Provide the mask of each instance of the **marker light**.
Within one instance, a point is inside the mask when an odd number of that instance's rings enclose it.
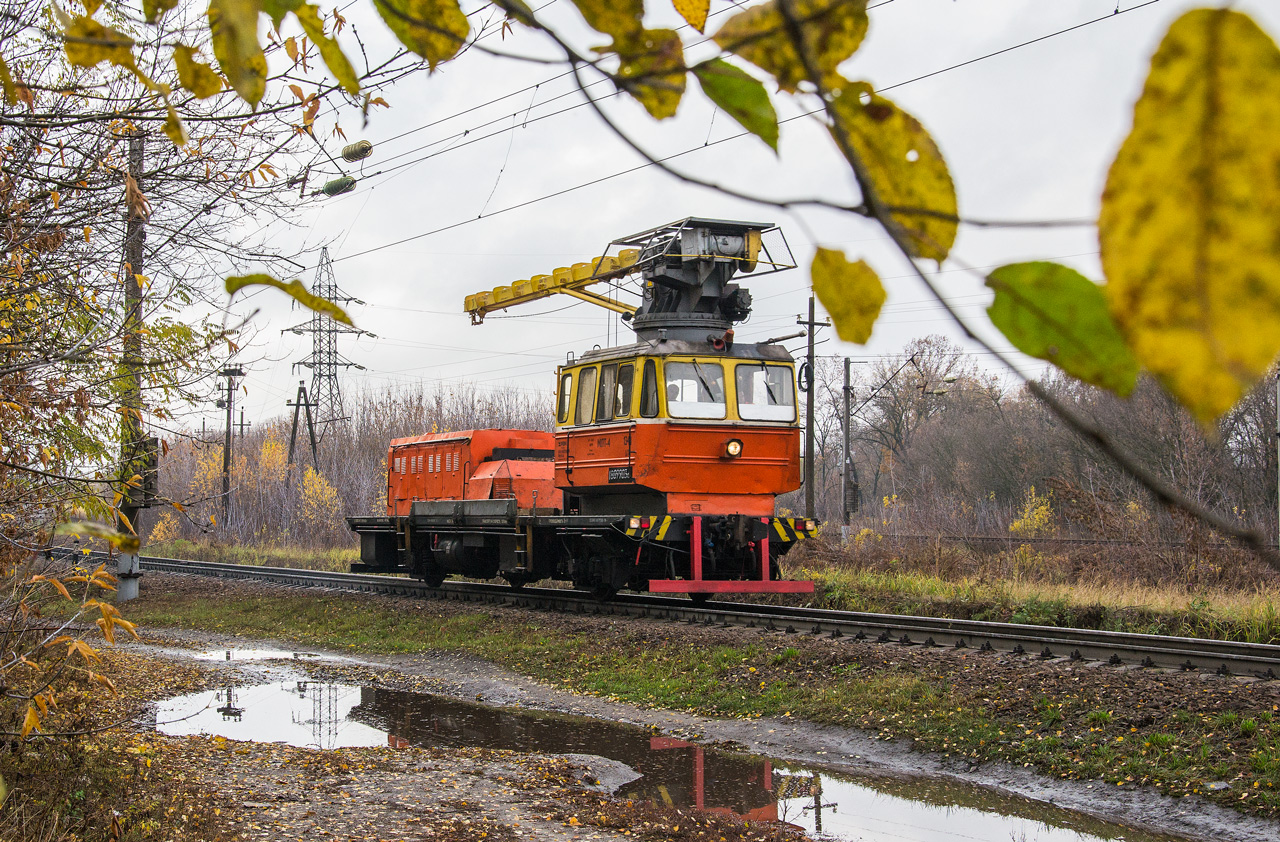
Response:
[[[805,531],[812,531],[816,529],[817,524],[815,520],[811,519],[807,519],[805,522]]]
[[[641,519],[638,517],[631,517],[629,520],[629,529],[636,529],[641,528]]]
[[[738,457],[742,453],[743,445],[741,441],[737,439],[730,439],[725,446],[725,455],[732,458]]]

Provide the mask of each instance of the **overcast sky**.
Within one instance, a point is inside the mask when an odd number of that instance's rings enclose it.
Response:
[[[344,340],[339,351],[367,369],[342,373],[343,391],[421,381],[551,393],[554,367],[569,353],[631,340],[631,332],[607,311],[560,296],[497,314],[474,327],[462,310],[464,296],[592,257],[617,238],[691,215],[776,223],[782,227],[801,268],[747,282],[755,301],[752,318],[738,329],[738,339],[756,341],[793,332],[809,296],[808,264],[817,245],[842,248],[850,259],[866,258],[883,277],[889,299],[866,347],[841,343],[830,329],[819,332],[819,353],[864,360],[895,353],[913,338],[938,332],[961,342],[964,333],[941,312],[873,223],[829,212],[790,213],[690,186],[647,166],[600,122],[559,66],[502,59],[473,50],[431,76],[418,74],[383,94],[388,102],[361,132],[357,113],[337,117],[349,139],[373,142],[374,156],[345,170],[360,180],[354,192],[309,207],[293,224],[269,230],[272,245],[305,267],[298,276],[311,286],[321,245],[328,245],[340,288],[366,303],[349,308],[359,326],[377,336]],[[1160,0],[873,0],[868,40],[842,71],[849,79],[865,79],[924,123],[949,163],[964,218],[1003,220],[1087,220],[1095,217],[1106,170],[1126,132],[1151,54],[1170,22],[1197,3]],[[692,84],[675,119],[655,123],[628,97],[609,97],[605,106],[647,150],[687,173],[776,200],[813,196],[856,202],[857,191],[820,124],[805,116],[783,124],[779,156],[717,112]],[[951,260],[941,268],[941,285],[979,333],[992,335],[983,310],[990,299],[968,267],[987,268],[1027,259],[1055,259],[1099,279],[1096,233],[1091,226],[1015,230],[962,227]],[[232,305],[237,314],[256,309],[257,340],[244,356],[252,362],[239,404],[255,423],[282,414],[307,370],[290,366],[310,353],[310,337],[280,332],[309,318],[272,291]],[[395,42],[362,0],[345,10],[372,63],[391,55]],[[552,0],[541,13],[584,47],[603,41],[583,26],[567,0]],[[484,38],[487,47],[528,56],[552,56],[542,41],[517,29],[513,36]],[[1235,6],[1254,15],[1274,38],[1280,31],[1280,3],[1244,2]],[[650,0],[649,26],[680,24],[666,0]],[[814,106],[782,95],[775,99],[783,120]],[[734,11],[727,0],[712,0],[711,33]],[[337,172],[327,161],[310,175],[312,186]],[[491,11],[463,3],[478,27]],[[211,429],[221,429],[221,414],[211,406],[205,416]],[[354,57],[361,52],[347,32],[342,41]],[[713,54],[706,46],[690,51],[690,61]],[[597,97],[611,93],[604,82],[591,88]],[[336,159],[343,140],[325,144]]]

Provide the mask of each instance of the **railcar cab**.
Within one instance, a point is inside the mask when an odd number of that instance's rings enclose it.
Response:
[[[555,476],[569,512],[592,514],[620,511],[657,515],[670,513],[772,515],[775,496],[800,487],[799,440],[794,361],[783,346],[762,344],[733,345],[731,332],[725,338],[698,342],[661,339],[589,353],[558,368],[557,379]]]

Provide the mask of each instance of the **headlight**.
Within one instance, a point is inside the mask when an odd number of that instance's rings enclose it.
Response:
[[[804,521],[805,531],[812,531],[816,529],[817,523],[814,519],[808,519]]]
[[[629,520],[629,529],[637,529],[641,528],[641,519],[638,517],[631,517]]]
[[[725,455],[731,458],[737,457],[742,453],[743,445],[741,441],[736,439],[730,439],[725,446]]]

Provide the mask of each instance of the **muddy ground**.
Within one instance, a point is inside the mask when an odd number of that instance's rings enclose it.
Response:
[[[605,762],[471,750],[412,749],[405,753],[374,749],[348,749],[326,753],[276,746],[237,744],[210,738],[164,738],[171,766],[219,795],[216,818],[208,830],[270,839],[314,834],[324,838],[567,838],[731,838],[774,832],[774,828],[706,827],[700,822],[733,822],[723,816],[692,819],[686,814],[604,799],[584,788],[594,780],[607,790],[614,770]],[[405,656],[369,656],[307,665],[313,677],[430,693],[488,704],[565,712],[638,725],[681,739],[700,741],[854,776],[936,776],[974,784],[1151,831],[1220,841],[1280,839],[1280,823],[1231,811],[1196,797],[1172,798],[1149,789],[1124,789],[1096,782],[1060,781],[1008,764],[917,753],[907,741],[880,740],[871,732],[783,719],[725,720],[624,704],[601,697],[581,695],[496,668],[487,662],[454,653]],[[1280,683],[1045,662],[987,653],[960,658],[954,653],[793,636],[792,646],[862,648],[862,660],[907,660],[975,687],[1017,688],[1012,700],[1062,686],[1094,694],[1118,709],[1156,705],[1196,710],[1211,702],[1247,709],[1270,709],[1280,701]],[[543,614],[540,623],[563,625],[566,632],[592,631],[605,646],[625,622],[627,636],[672,637],[670,623]],[[146,635],[152,643],[190,649],[271,647],[292,648],[288,642],[258,641],[202,632],[153,629]],[[276,586],[163,575],[165,589],[193,590],[224,599]],[[731,645],[772,633],[749,629],[682,628],[679,635],[693,646]],[[496,607],[432,603],[431,611],[516,611]],[[185,658],[148,647],[133,651],[144,658]],[[148,574],[148,585],[160,585],[161,574]]]

